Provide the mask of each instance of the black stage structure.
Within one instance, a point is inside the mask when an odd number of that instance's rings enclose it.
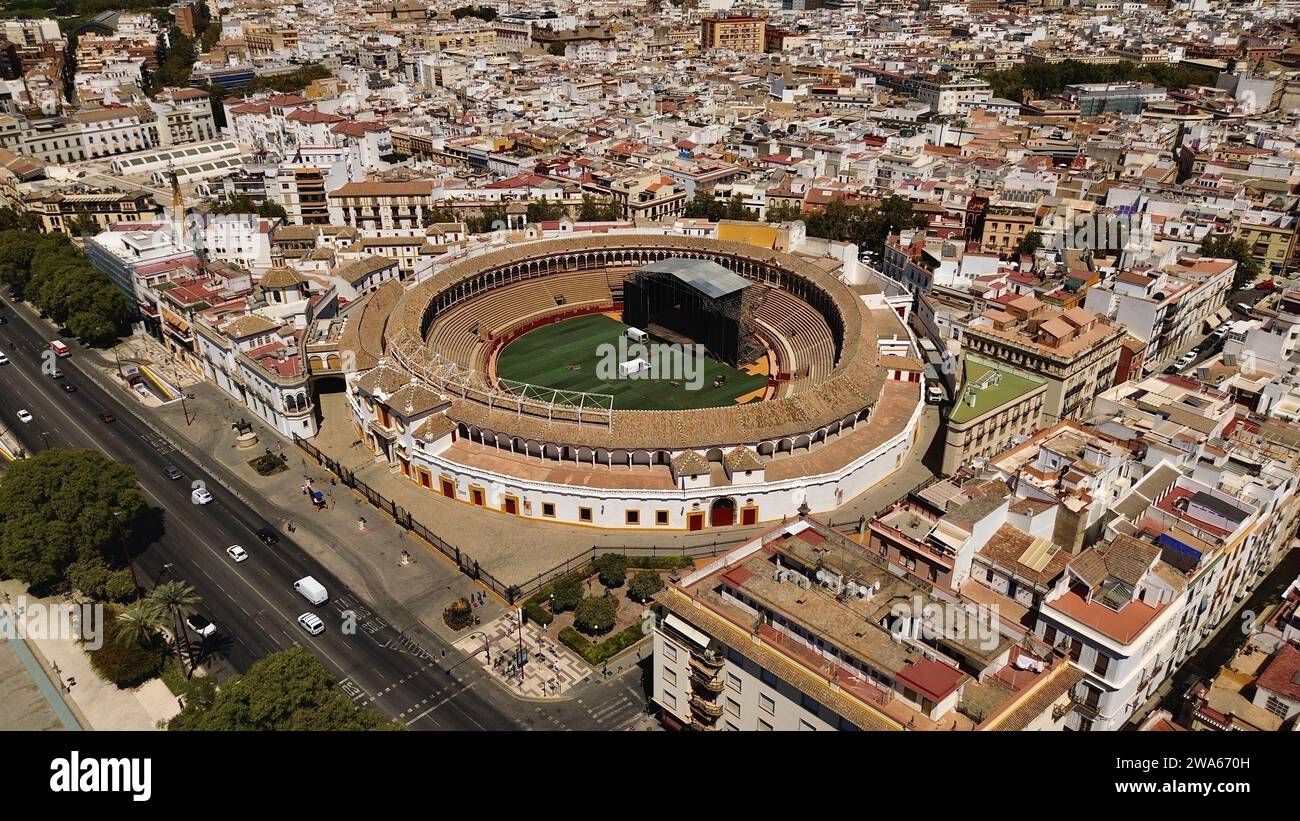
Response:
[[[751,320],[756,304],[749,280],[710,260],[673,257],[642,266],[625,278],[623,290],[623,320],[626,324],[669,338],[680,336],[704,346],[710,356],[733,367],[757,359],[766,350],[752,330]]]

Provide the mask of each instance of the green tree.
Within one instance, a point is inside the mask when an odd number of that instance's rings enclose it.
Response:
[[[591,222],[618,221],[621,217],[617,204],[611,201],[607,202],[600,201],[588,194],[583,194],[577,221],[582,222]]]
[[[148,599],[159,611],[166,614],[170,619],[173,632],[173,648],[183,674],[188,676],[193,670],[186,666],[192,661],[188,658],[190,641],[186,619],[194,614],[202,599],[190,585],[178,580],[171,580],[157,586],[150,592]]]
[[[561,41],[551,42],[547,49],[548,54],[559,57],[565,56],[567,49],[567,45]]]
[[[143,599],[129,604],[116,613],[117,632],[114,638],[119,644],[146,646],[157,640],[167,619],[156,603],[149,599]]]
[[[435,206],[426,210],[423,222],[423,227],[428,228],[441,223],[455,223],[460,221],[451,208],[440,206]]]
[[[256,214],[262,218],[287,220],[288,214],[284,207],[278,202],[267,200],[259,203],[246,195],[237,195],[218,202],[213,206],[212,213],[221,215],[236,214]]]
[[[11,230],[38,232],[42,231],[42,224],[40,218],[28,211],[5,207],[0,209],[0,231],[7,232]]]
[[[659,573],[647,570],[636,573],[633,577],[629,585],[628,595],[634,600],[643,603],[648,602],[653,596],[664,588],[663,580]]]
[[[1248,244],[1240,236],[1226,234],[1222,235],[1209,235],[1203,240],[1199,250],[1200,256],[1235,260],[1238,264],[1232,286],[1235,291],[1249,286],[1260,274],[1260,265],[1255,259]]]
[[[468,16],[475,17],[489,23],[497,18],[497,11],[493,8],[474,5],[472,6],[463,6],[452,10],[453,17],[458,21]]]
[[[582,579],[574,575],[569,575],[561,578],[555,582],[553,589],[553,612],[557,613],[573,610],[582,598],[583,594],[583,588]]]
[[[69,582],[75,589],[97,601],[116,602],[125,602],[134,597],[136,592],[134,580],[129,569],[115,570],[109,567],[102,557],[94,556],[86,556],[78,559],[69,566],[66,575]]]
[[[599,581],[607,588],[616,588],[622,586],[625,582],[627,561],[624,555],[613,553],[604,553],[592,563],[598,575]]]
[[[316,658],[302,648],[295,648],[268,656],[255,663],[245,675],[229,679],[207,706],[192,700],[168,725],[168,730],[232,731],[241,730],[313,731],[399,730],[401,726],[386,719],[374,708],[357,706],[338,685],[338,680],[328,672]]]
[[[13,463],[0,480],[0,574],[17,578],[34,588],[45,589],[66,579],[69,569],[78,559],[93,559],[121,567],[122,545],[147,506],[137,484],[134,469],[93,450],[48,449],[31,458]]]
[[[926,223],[924,216],[913,213],[911,203],[894,194],[882,202],[864,205],[847,203],[842,200],[833,200],[822,211],[805,216],[805,223],[808,235],[857,244],[860,250],[881,254],[888,236],[906,228],[922,228]]]
[[[770,223],[781,223],[794,221],[803,219],[803,213],[801,208],[792,204],[781,203],[770,207],[766,209],[765,220]]]
[[[1025,234],[1018,244],[1016,251],[1017,255],[1033,254],[1037,250],[1043,246],[1043,240],[1041,234],[1037,231],[1032,230]]]
[[[490,233],[508,225],[508,214],[505,206],[495,205],[483,207],[479,216],[467,218],[466,222],[468,230],[472,233]]]
[[[575,611],[574,620],[575,627],[580,631],[588,635],[601,635],[609,632],[613,628],[618,608],[618,601],[612,596],[607,595],[596,597],[586,597],[579,602]]]
[[[558,203],[546,200],[530,202],[527,208],[527,222],[536,223],[547,221],[558,220],[564,216],[564,207]]]
[[[92,667],[99,676],[123,689],[133,688],[161,674],[166,655],[165,646],[156,633],[151,633],[143,627],[142,615],[138,611],[126,619],[121,618],[126,611],[118,611],[114,608],[106,608],[106,617],[102,626],[102,642],[98,648],[88,651]]]

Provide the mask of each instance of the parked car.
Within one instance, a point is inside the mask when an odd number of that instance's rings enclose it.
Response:
[[[19,409],[16,414],[18,419],[24,423],[29,423],[34,419],[31,413],[25,409]]]
[[[166,477],[172,480],[177,480],[183,477],[182,473],[175,465],[167,465],[164,469],[164,473]]]

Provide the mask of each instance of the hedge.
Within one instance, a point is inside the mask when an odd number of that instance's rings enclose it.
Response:
[[[667,570],[678,569],[692,569],[696,562],[691,557],[683,556],[648,557],[634,557],[628,556],[626,566],[630,569],[663,569]]]
[[[573,628],[565,628],[560,631],[559,638],[561,642],[584,658],[590,665],[599,665],[641,640],[645,636],[641,623],[636,623],[615,634],[597,645],[589,641]]]

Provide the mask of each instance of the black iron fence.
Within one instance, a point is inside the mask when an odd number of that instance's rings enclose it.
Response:
[[[318,464],[336,475],[342,484],[358,492],[374,507],[386,513],[401,527],[419,537],[456,563],[461,572],[485,585],[513,605],[524,595],[518,586],[508,585],[481,568],[478,562],[456,546],[444,540],[422,523],[415,519],[410,512],[400,505],[384,496],[364,481],[356,477],[355,473],[328,456],[308,441],[295,436],[294,443]]]
[[[295,436],[294,443],[318,464],[336,475],[344,485],[358,492],[374,507],[388,514],[398,525],[422,539],[456,563],[462,573],[490,588],[512,605],[523,600],[556,579],[583,567],[604,553],[615,553],[630,557],[677,557],[706,558],[715,556],[753,537],[743,537],[690,546],[595,546],[537,575],[523,584],[508,585],[480,567],[479,563],[456,546],[446,541],[413,517],[409,511],[383,495],[359,478],[350,470],[306,440]],[[832,528],[851,528],[855,533],[861,519],[852,519],[839,523],[831,523]],[[932,478],[921,483],[910,492],[914,493],[937,480]]]

